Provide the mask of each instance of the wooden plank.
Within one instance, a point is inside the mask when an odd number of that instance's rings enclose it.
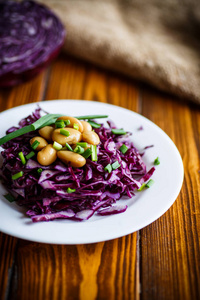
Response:
[[[139,89],[136,83],[131,80],[113,73],[107,73],[103,70],[94,66],[72,58],[66,59],[66,56],[62,55],[54,63],[51,70],[45,97],[46,100],[65,99],[77,99],[90,100],[113,104],[127,108],[134,111],[139,111],[140,102],[139,99]]]
[[[7,295],[9,292],[9,285],[12,274],[12,270],[14,262],[14,255],[17,242],[17,239],[9,236],[0,232],[0,281],[0,299],[6,299]]]
[[[127,300],[134,299],[138,292],[138,277],[136,249],[137,249],[137,233],[111,241],[87,245],[78,245],[74,246],[66,245],[50,245],[35,243],[19,240],[16,256],[14,270],[9,297],[11,299],[47,299],[123,299]],[[133,110],[138,110],[138,89],[131,81],[127,84],[125,78],[121,80],[119,76],[112,74],[106,75],[102,70],[71,59],[66,60],[62,55],[52,66],[48,79],[48,84],[44,98],[48,100],[55,99],[82,99],[93,100],[115,104],[123,106]]]
[[[81,99],[92,100],[114,104],[126,107],[133,110],[137,110],[138,102],[138,91],[132,83],[127,84],[125,79],[121,82],[121,78],[116,75],[105,76],[105,72],[90,65],[86,65],[82,62],[74,62],[74,60],[69,60],[65,64],[64,57],[60,57],[60,60],[57,61],[54,66],[57,70],[52,70],[49,80],[49,87],[47,90],[46,99]],[[80,299],[95,299],[98,290],[99,300],[104,296],[109,295],[109,299],[120,299],[121,292],[117,294],[115,290],[116,286],[114,280],[116,274],[112,269],[105,260],[103,264],[98,267],[102,269],[108,268],[108,272],[100,273],[97,268],[99,261],[96,265],[96,269],[93,269],[93,263],[91,265],[91,271],[89,262],[86,267],[84,263],[88,261],[92,262],[101,255],[100,249],[102,246],[102,242],[100,246],[96,245],[95,250],[90,250],[94,248],[94,245],[82,246],[77,246],[83,278],[80,285]],[[123,298],[126,299],[133,299],[135,292],[135,279],[134,275],[136,271],[135,269],[136,263],[135,257],[136,253],[136,234],[133,234],[133,238],[131,238],[133,251],[131,251],[133,258],[130,257],[127,261],[131,265],[132,277],[126,276],[127,280],[126,285],[130,284],[132,289],[129,293],[124,291],[123,295],[129,295],[129,298]],[[111,248],[112,242],[106,242],[103,249],[110,249],[109,255],[113,257],[115,253],[114,249],[118,247]],[[101,274],[101,281],[95,282],[95,276],[87,277],[96,270]],[[59,89],[56,90],[53,86],[56,87],[57,73],[61,74],[62,80],[59,85]],[[108,278],[106,274],[112,272],[114,272],[113,275]],[[93,251],[97,251],[99,249],[96,256],[92,256]],[[122,285],[123,277],[122,273],[119,281]],[[51,96],[58,92],[56,91],[59,90],[58,96]],[[89,249],[89,256],[84,249]],[[128,250],[125,255],[128,256]],[[130,280],[134,277],[133,282]]]
[[[177,101],[168,97],[161,97],[156,94],[143,93],[143,114],[152,120],[159,126],[170,136],[177,146],[183,159],[185,174],[185,178],[181,192],[174,204],[164,215],[155,222],[141,231],[141,288],[142,292],[141,297],[142,300],[151,299],[161,299],[182,300],[199,299],[200,295],[199,281],[200,275],[199,263],[200,259],[200,250],[198,229],[200,228],[199,211],[200,188],[199,179],[199,136],[200,131],[199,128],[200,113],[199,108],[191,110],[191,107],[186,103],[181,104]]]
[[[86,69],[85,64],[78,61],[71,59],[67,59],[66,55],[60,55],[58,59],[54,63],[51,68],[51,71],[49,76],[48,83],[45,96],[45,100],[68,99],[83,99],[83,94],[82,90],[84,89],[85,85]]]
[[[45,90],[45,83],[48,71],[49,70],[46,70],[37,76],[37,77],[30,81],[11,88],[1,89],[0,92],[0,112],[13,107],[30,103],[35,102],[41,101],[43,99],[43,95]]]
[[[43,98],[43,94],[45,89],[45,82],[47,74],[47,70],[32,80],[23,84],[11,88],[1,89],[0,92],[0,112],[13,107],[33,102],[38,102]],[[0,262],[1,260],[0,267],[0,299],[6,299],[9,292],[9,288],[11,288],[10,283],[13,273],[13,269],[15,265],[14,262],[15,251],[17,246],[17,239],[7,235],[0,233]]]
[[[10,299],[72,299],[76,299],[79,292],[78,286],[81,276],[78,263],[78,254],[75,246],[67,246],[69,247],[27,242],[20,239],[16,255],[15,270],[12,283],[12,289],[9,296]],[[66,298],[68,294],[70,298]]]
[[[81,299],[79,300],[108,299],[114,300],[123,299],[127,300],[135,298],[135,276],[136,254],[135,248],[136,240],[136,234],[132,234],[115,240],[93,244],[72,246],[56,245],[48,245],[39,243],[35,243],[19,240],[18,246],[16,254],[15,265],[12,284],[11,282],[12,289],[9,295],[9,299],[39,299]]]

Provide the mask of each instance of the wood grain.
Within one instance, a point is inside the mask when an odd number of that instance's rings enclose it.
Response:
[[[12,88],[8,88],[0,90],[0,112],[5,110],[16,106],[39,101],[42,99],[45,88],[45,82],[47,74],[47,70],[31,81],[18,86]],[[6,299],[9,293],[10,287],[12,290],[12,286],[10,284],[13,274],[13,270],[15,267],[14,261],[17,244],[17,239],[4,234],[0,232],[0,299]],[[4,133],[1,133],[2,137]]]
[[[0,299],[6,299],[9,292],[10,287],[9,284],[13,274],[12,273],[14,263],[16,244],[17,246],[17,239],[9,236],[0,232],[0,282]]]
[[[153,223],[140,231],[111,241],[85,245],[51,245],[26,241],[0,233],[0,298],[5,300],[60,299],[79,299],[144,300],[149,299],[169,300],[179,299],[181,300],[200,299],[200,269],[199,220],[200,166],[200,108],[165,95],[127,78],[61,54],[50,68],[28,83],[6,90],[0,90],[0,111],[22,104],[58,99],[73,99],[92,100],[117,105],[141,113],[161,127],[168,134],[178,147],[184,162],[185,174],[183,187],[180,194],[174,204],[163,216]]]
[[[113,300],[118,299],[135,299],[135,277],[136,253],[135,249],[136,239],[136,234],[132,234],[115,240],[88,245],[67,246],[61,245],[50,245],[28,242],[20,240],[16,251],[15,264],[13,279],[11,283],[12,288],[9,295],[10,299],[45,299],[78,299],[82,300],[86,299],[90,300],[95,299],[109,299]]]
[[[31,81],[22,84],[11,88],[7,88],[0,90],[0,112],[7,109],[17,106],[40,101],[42,100],[45,89],[46,79],[48,72],[48,70],[45,71]]]
[[[152,120],[158,125],[170,136],[177,146],[183,159],[185,175],[183,187],[179,196],[171,208],[158,220],[141,231],[141,262],[142,290],[141,299],[198,299],[200,292],[199,286],[200,272],[199,266],[200,258],[200,250],[199,237],[200,221],[199,214],[200,184],[198,172],[200,168],[199,159],[199,116],[200,118],[199,110],[190,109],[186,103],[181,105],[164,97],[163,99],[156,95],[143,94],[143,114]]]
[[[13,264],[12,275],[7,281],[9,288],[8,299],[53,299],[107,299],[108,295],[110,299],[135,299],[136,289],[136,240],[137,234],[133,233],[132,235],[104,243],[99,243],[90,245],[62,246],[50,245],[35,243],[19,240],[15,252],[15,259],[11,260]],[[72,60],[66,61],[65,57],[61,56],[41,78],[34,82],[11,89],[9,93],[7,92],[7,108],[12,107],[16,105],[28,103],[30,98],[29,95],[35,93],[34,100],[39,102],[43,98],[48,100],[55,99],[82,99],[93,100],[115,104],[136,110],[138,105],[138,91],[136,87],[130,83],[126,85],[126,80],[121,80],[119,76],[112,74],[107,79],[103,70],[97,69],[91,65],[86,67],[85,63]],[[40,81],[40,85],[36,84]],[[14,97],[16,100],[14,104]]]

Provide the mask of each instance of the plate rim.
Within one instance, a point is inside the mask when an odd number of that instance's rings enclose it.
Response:
[[[134,115],[138,118],[150,123],[154,127],[165,137],[172,147],[176,154],[179,159],[179,165],[181,177],[179,181],[177,189],[174,191],[173,196],[171,201],[169,201],[167,205],[163,207],[163,210],[158,214],[156,218],[152,216],[152,219],[149,223],[149,219],[143,226],[139,226],[136,230],[132,231],[131,226],[130,226],[129,230],[125,233],[118,234],[116,233],[109,237],[110,236],[94,239],[90,238],[83,240],[79,238],[72,241],[68,241],[58,240],[54,242],[53,240],[47,240],[49,239],[44,240],[41,238],[34,239],[19,233],[13,235],[10,231],[3,228],[3,230],[0,228],[1,231],[5,233],[15,237],[32,241],[36,242],[52,244],[64,244],[68,245],[77,244],[84,244],[100,242],[110,240],[121,237],[142,229],[149,225],[161,217],[172,205],[175,201],[179,194],[183,183],[184,175],[184,169],[182,159],[180,154],[175,144],[169,136],[156,124],[152,121],[146,117],[136,112],[126,108],[116,105],[108,103],[102,102],[97,102],[92,100],[70,99],[55,99],[53,100],[49,100],[34,102],[16,106],[12,108],[4,110],[5,111],[0,112],[0,116],[7,113],[11,112],[11,113],[15,110],[19,110],[23,107],[25,109],[29,107],[36,107],[38,106],[42,108],[50,104],[66,101],[83,103],[88,105],[90,104],[98,106],[106,106],[111,108],[115,108]],[[123,214],[113,215],[113,216],[122,216]],[[1,192],[2,183],[0,183],[0,190]],[[49,224],[49,221],[44,223]],[[22,116],[19,120],[23,118]],[[30,113],[32,113],[32,109]]]

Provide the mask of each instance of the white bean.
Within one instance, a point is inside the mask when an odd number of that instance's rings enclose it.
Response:
[[[38,140],[39,144],[35,150],[39,151],[43,149],[44,147],[48,145],[48,142],[43,138],[39,136],[34,136],[36,137],[33,137],[30,141],[31,146],[36,140],[37,142]]]
[[[42,137],[48,141],[52,141],[52,134],[54,130],[55,129],[51,126],[46,126],[44,127],[40,129],[39,128],[39,133]]]
[[[75,144],[81,141],[82,134],[81,133],[81,132],[75,129],[71,128],[66,128],[66,127],[61,129],[59,128],[55,129],[52,134],[52,140],[57,142],[62,145],[65,146],[66,143],[71,144]],[[69,132],[69,136],[66,136],[60,133],[60,130],[65,130]]]
[[[82,120],[80,122],[82,123],[83,127],[83,131],[92,131],[92,126],[90,125],[91,124],[86,121]]]
[[[57,151],[54,149],[52,144],[48,144],[47,146],[42,149],[42,150],[38,152],[37,156],[37,160],[41,165],[46,166],[50,165],[51,164],[56,160],[57,156]]]
[[[98,145],[100,143],[100,139],[97,133],[93,131],[84,131],[82,135],[82,140],[90,144],[94,145]]]
[[[72,167],[76,167],[79,168],[85,165],[86,163],[86,159],[81,155],[77,153],[70,151],[60,150],[62,151],[58,151],[57,156],[58,154],[58,158],[66,164],[68,164],[70,162]]]
[[[70,122],[70,124],[65,127],[75,128],[73,127],[75,123],[76,124],[78,125],[78,130],[81,132],[83,132],[83,126],[81,122],[76,118],[69,116],[64,116],[60,117],[56,120],[69,120]]]

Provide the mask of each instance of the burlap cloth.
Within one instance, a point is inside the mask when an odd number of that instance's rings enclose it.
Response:
[[[149,83],[164,91],[172,93],[178,96],[200,104],[200,0],[147,0],[143,1],[125,0],[110,0],[106,1],[96,0],[60,0],[56,1],[46,0],[38,0],[51,8],[60,18],[66,27],[67,31],[67,37],[64,47],[64,51],[78,57]]]

